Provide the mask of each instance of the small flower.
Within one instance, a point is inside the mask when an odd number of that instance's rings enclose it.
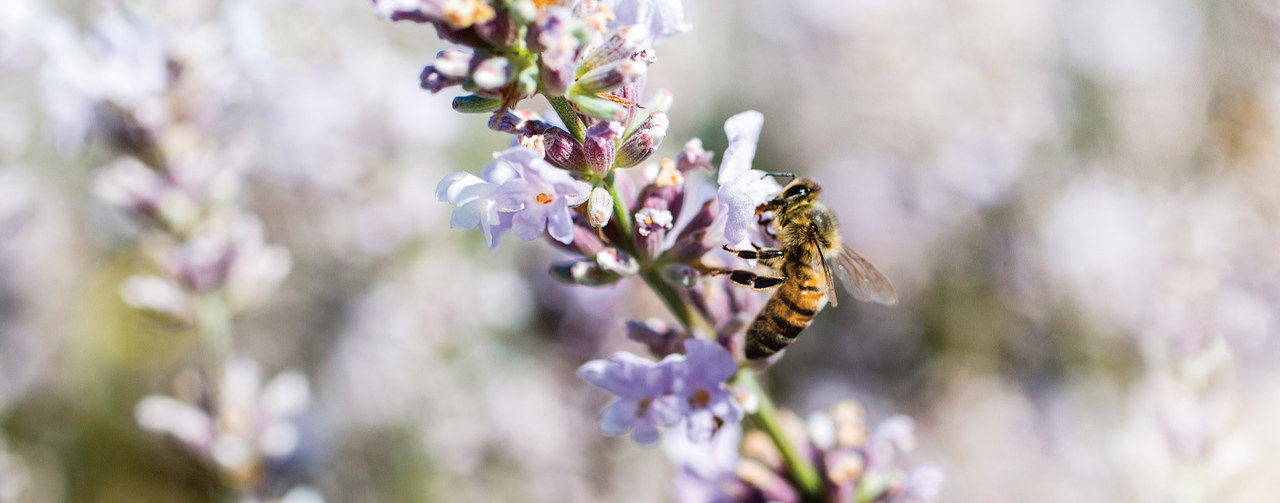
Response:
[[[257,480],[257,471],[265,468],[260,461],[278,461],[295,454],[302,436],[296,422],[309,406],[310,392],[306,379],[297,372],[282,372],[263,387],[256,362],[245,359],[232,359],[225,362],[215,416],[204,409],[168,396],[150,395],[139,402],[135,409],[137,421],[143,429],[172,436],[182,442],[189,449],[222,469],[237,487],[245,489]]]
[[[710,163],[714,157],[714,153],[706,151],[703,147],[702,141],[698,138],[693,138],[686,143],[682,151],[676,158],[676,165],[680,172],[687,172],[698,168],[702,168],[708,171],[714,171],[714,166]]]
[[[724,242],[730,246],[742,246],[752,226],[756,225],[755,209],[758,204],[766,201],[782,187],[764,172],[750,168],[764,117],[757,111],[747,111],[734,116],[726,121],[725,129],[729,142],[721,162],[718,180],[720,186],[717,197],[724,222]]]
[[[505,181],[496,198],[498,212],[512,212],[511,231],[523,241],[532,241],[545,230],[554,239],[563,243],[571,242],[573,235],[572,207],[582,204],[589,198],[590,188],[586,183],[574,179],[568,172],[556,168],[544,160],[542,155],[528,148],[514,147],[494,155],[498,160],[508,162],[521,176]]]
[[[496,247],[503,232],[511,227],[512,218],[511,213],[500,213],[493,195],[505,179],[516,176],[510,166],[502,165],[502,169],[488,170],[484,178],[464,172],[456,172],[446,176],[436,187],[436,201],[447,202],[454,206],[450,221],[450,228],[461,229],[480,228],[490,248]]]
[[[673,377],[670,365],[662,365],[626,352],[617,352],[607,360],[593,360],[580,366],[576,374],[591,383],[615,394],[618,398],[606,405],[601,414],[599,425],[601,432],[607,435],[624,435],[630,432],[636,442],[643,445],[651,445],[659,439],[659,427],[670,427],[681,419],[679,399],[671,393]]]
[[[642,236],[648,236],[654,233],[660,232],[671,229],[673,222],[673,218],[670,211],[646,207],[635,214],[637,231]]]
[[[677,371],[678,387],[687,407],[688,433],[690,440],[697,442],[710,441],[719,424],[731,424],[740,422],[744,414],[742,408],[731,395],[726,386],[726,381],[737,372],[738,367],[732,356],[718,343],[702,339],[691,339],[684,342],[686,358],[684,364],[679,366]]]

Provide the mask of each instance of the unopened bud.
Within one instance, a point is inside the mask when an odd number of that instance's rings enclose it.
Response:
[[[615,248],[607,248],[596,255],[596,263],[606,270],[624,276],[631,276],[639,273],[639,264],[635,259],[622,250]]]
[[[634,81],[646,74],[648,63],[625,59],[620,61],[596,68],[580,76],[573,86],[572,90],[579,93],[592,94],[607,92]]]
[[[494,57],[481,62],[471,74],[472,81],[479,89],[488,90],[496,89],[508,83],[513,76],[510,71],[509,63],[506,58],[500,57]]]
[[[613,211],[614,205],[612,196],[609,191],[602,187],[594,187],[591,192],[587,210],[589,223],[595,227],[602,227],[607,224]]]
[[[445,50],[437,53],[435,62],[433,66],[437,72],[446,77],[457,79],[464,79],[468,74],[472,57],[470,53],[458,50]]]
[[[525,25],[534,21],[538,15],[537,5],[531,0],[515,0],[509,4],[508,8],[513,21],[520,25]]]
[[[452,102],[453,109],[461,113],[488,113],[497,110],[501,105],[501,101],[497,99],[483,97],[475,95],[467,95],[454,98]]]
[[[714,171],[714,167],[711,163],[715,153],[706,151],[703,147],[702,141],[698,138],[693,138],[686,143],[681,153],[677,156],[676,163],[676,167],[682,172],[687,172],[697,168],[702,168],[708,171]]]
[[[680,288],[690,288],[695,285],[699,277],[698,271],[692,267],[688,265],[680,263],[667,263],[659,271],[664,280]]]
[[[611,121],[619,121],[624,120],[627,116],[628,111],[627,107],[621,104],[593,94],[584,94],[571,92],[567,96],[583,113],[602,120]]]
[[[609,39],[588,53],[579,67],[581,74],[603,65],[629,57],[638,51],[649,40],[649,31],[645,25],[631,25],[619,29],[612,34]]]
[[[546,149],[546,160],[557,167],[571,171],[579,172],[587,170],[587,163],[585,157],[583,145],[577,142],[571,134],[562,129],[553,127],[546,130],[542,135]]]
[[[668,130],[669,122],[666,114],[661,112],[654,112],[641,124],[639,128],[618,150],[616,163],[616,167],[630,167],[635,166],[646,160],[658,149]]]
[[[560,282],[589,286],[600,286],[612,284],[622,279],[621,275],[606,270],[594,261],[585,259],[573,261],[556,263],[551,266],[550,271],[551,275]]]
[[[461,83],[463,79],[450,77],[445,75],[433,66],[426,66],[420,74],[420,88],[433,93],[436,93],[445,88]]]
[[[615,157],[615,143],[622,133],[622,127],[618,122],[610,121],[604,121],[593,126],[587,130],[583,144],[586,162],[589,169],[595,173],[601,175],[607,174],[614,165]]]

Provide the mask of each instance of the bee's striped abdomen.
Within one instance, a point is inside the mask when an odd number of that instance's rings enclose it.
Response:
[[[766,303],[761,311],[746,332],[745,347],[745,356],[750,359],[759,359],[771,356],[793,342],[802,330],[809,326],[813,318],[825,303],[825,294],[812,268],[805,266],[794,266],[785,271],[789,278]]]

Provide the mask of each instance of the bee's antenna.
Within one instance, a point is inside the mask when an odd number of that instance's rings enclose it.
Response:
[[[765,172],[761,178],[768,176],[781,177],[786,177],[793,180],[797,177],[794,173],[776,172]]]

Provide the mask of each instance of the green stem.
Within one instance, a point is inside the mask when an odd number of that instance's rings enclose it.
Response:
[[[744,367],[740,369],[733,379],[735,383],[745,388],[757,398],[759,408],[749,415],[771,439],[780,451],[792,480],[803,495],[805,501],[825,501],[825,486],[822,478],[807,455],[798,451],[787,436],[776,408],[767,394],[756,378],[753,370]]]
[[[572,104],[563,96],[553,96],[544,92],[544,95],[574,138],[580,143],[585,141],[585,129]]]
[[[623,200],[620,192],[614,184],[614,175],[611,173],[606,180],[607,188],[611,195],[613,202],[613,206],[614,220],[622,237],[624,249],[634,256],[636,255],[633,239],[633,227],[632,216],[629,210],[629,204]]]
[[[205,389],[207,404],[214,413],[218,410],[219,404],[222,362],[230,355],[232,326],[231,325],[231,311],[222,292],[214,292],[194,297],[194,307],[195,327],[199,348],[209,350],[201,365],[205,367]]]

